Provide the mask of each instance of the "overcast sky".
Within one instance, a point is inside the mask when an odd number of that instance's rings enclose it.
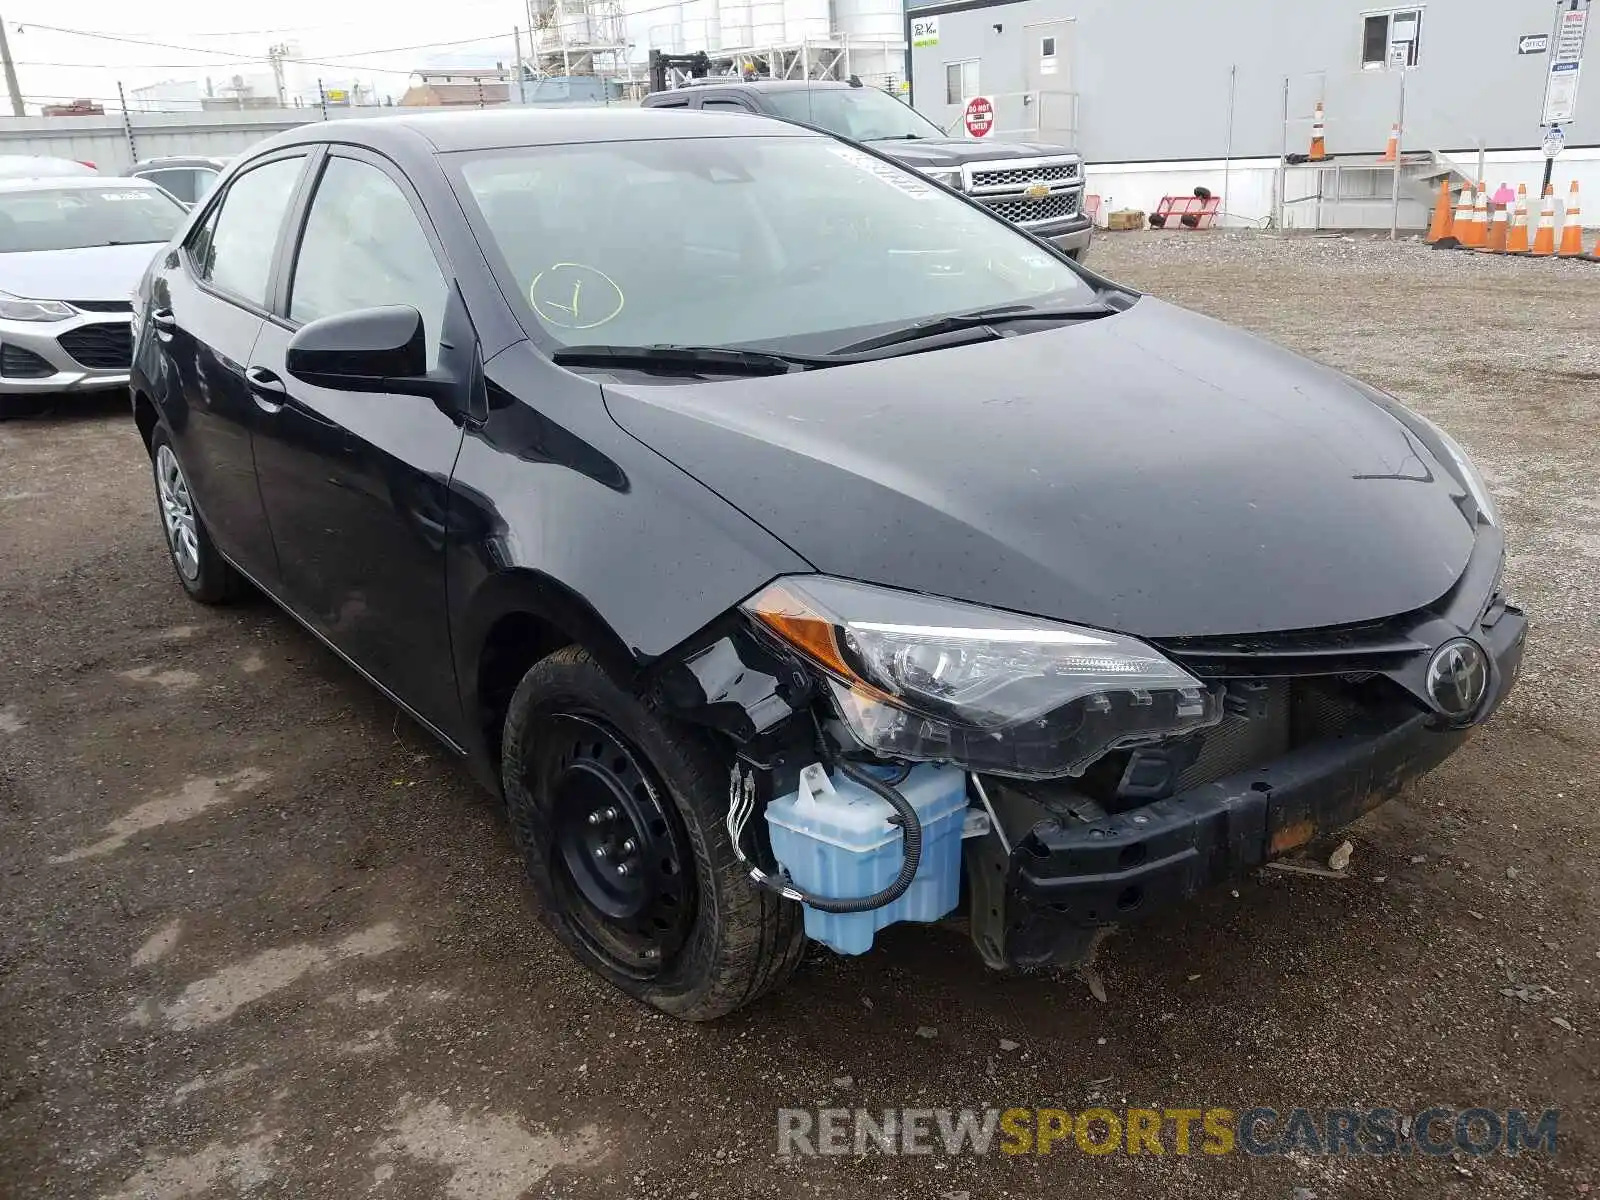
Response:
[[[363,81],[398,96],[405,88],[408,71],[442,55],[485,66],[513,58],[512,29],[526,24],[525,0],[449,0],[445,3],[409,5],[392,0],[274,0],[269,4],[220,4],[212,0],[169,0],[137,6],[121,0],[3,0],[3,13],[22,92],[31,113],[43,104],[85,96],[115,105],[119,80],[128,89],[166,80],[202,79],[209,74],[219,86],[234,74],[271,76],[265,53],[276,42],[297,42],[301,57],[319,61],[290,68],[289,88],[314,90],[319,76],[331,87]]]

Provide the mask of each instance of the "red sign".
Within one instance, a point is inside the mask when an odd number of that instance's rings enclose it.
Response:
[[[976,138],[986,137],[991,131],[994,123],[994,110],[992,102],[986,97],[978,96],[968,102],[964,115],[964,124],[969,136]]]

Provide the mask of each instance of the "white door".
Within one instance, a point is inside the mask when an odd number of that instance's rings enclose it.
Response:
[[[1031,117],[1030,124],[1039,140],[1075,145],[1077,137],[1077,99],[1072,80],[1072,38],[1075,22],[1068,18],[1024,25],[1022,73]]]

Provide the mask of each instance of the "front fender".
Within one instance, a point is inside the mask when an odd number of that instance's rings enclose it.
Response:
[[[506,616],[525,612],[567,640],[584,646],[619,678],[629,678],[681,644],[778,575],[812,570],[808,563],[738,510],[613,423],[597,383],[552,365],[524,342],[487,363],[488,417],[464,439],[451,481],[447,581],[454,653],[464,712],[478,711],[480,659],[486,639]],[[490,754],[480,735],[475,752]]]

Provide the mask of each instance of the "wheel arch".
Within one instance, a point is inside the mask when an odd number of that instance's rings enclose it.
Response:
[[[530,569],[515,569],[498,574],[481,585],[457,621],[457,669],[463,710],[468,716],[474,766],[486,783],[498,788],[501,733],[507,709],[520,680],[532,665],[565,646],[577,645],[587,651],[620,685],[629,686],[636,678],[643,661],[596,610],[574,590],[548,574]]]
[[[134,420],[148,455],[153,453],[153,438],[156,427],[159,422],[159,413],[154,403],[143,391],[135,389],[132,394],[132,401]]]

